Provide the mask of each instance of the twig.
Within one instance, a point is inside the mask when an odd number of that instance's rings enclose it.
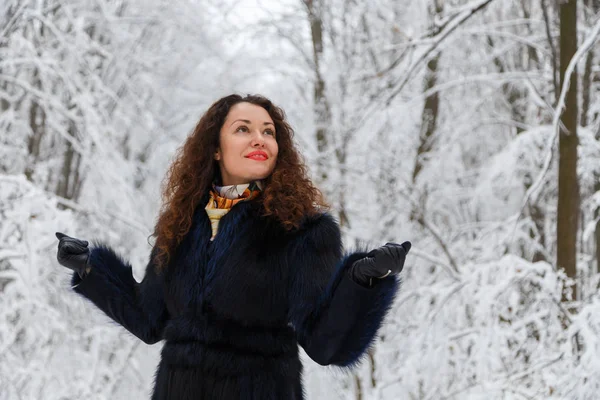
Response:
[[[12,17],[7,23],[5,27],[0,33],[0,42],[4,40],[2,39],[4,38],[8,39],[8,33],[24,9],[28,4],[28,2],[24,1],[21,5],[19,9],[14,13]]]
[[[438,244],[442,249],[449,261],[452,268],[456,274],[460,274],[458,267],[453,257],[450,253],[448,247],[442,238],[440,232],[433,226],[428,223],[422,215],[417,218],[417,222],[430,232],[435,239],[438,243]]]
[[[105,219],[105,213],[116,219],[146,235],[151,230],[148,226],[141,222],[130,218],[122,214],[112,211],[109,209],[103,210],[101,214],[96,210],[88,208],[76,202],[57,195],[54,193],[47,191],[43,191],[47,196],[55,200],[56,202],[73,210],[79,212],[86,214],[94,215]],[[35,187],[24,178],[20,176],[9,175],[5,174],[0,174],[0,182],[14,183],[13,184],[29,186],[32,191]]]
[[[424,259],[442,267],[453,280],[457,281],[461,281],[460,275],[452,266],[448,264],[443,260],[439,258],[422,251],[418,250],[413,247],[409,253],[415,256]]]
[[[556,62],[557,58],[557,54],[552,37],[550,30],[550,22],[548,14],[548,8],[545,0],[541,0],[542,2],[542,8],[543,16],[545,23],[545,29],[548,42],[551,49],[551,57],[553,70],[553,82],[555,97],[559,90],[558,83],[556,75],[557,71],[557,67]]]
[[[48,195],[53,197],[58,203],[70,208],[81,213],[90,214],[102,217],[104,213],[107,214],[114,218],[139,231],[142,233],[147,234],[151,228],[140,222],[110,210],[111,209],[105,209],[102,213],[98,213],[97,211],[83,206],[73,201],[64,198],[49,192],[46,192]]]
[[[403,73],[403,77],[399,84],[397,84],[397,89],[389,96],[385,102],[388,107],[391,102],[402,90],[411,77],[411,76],[414,71],[433,51],[437,49],[442,42],[455,30],[464,22],[474,15],[474,14],[488,5],[493,0],[480,0],[478,3],[455,16],[452,20],[446,23],[443,31],[438,35],[439,39],[434,42],[409,68],[406,72]]]

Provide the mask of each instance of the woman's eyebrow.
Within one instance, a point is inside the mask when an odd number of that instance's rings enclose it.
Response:
[[[241,121],[248,124],[251,124],[251,121],[249,120],[242,119],[238,119],[234,121],[233,121],[230,126],[234,124],[236,122]],[[271,122],[264,122],[263,125],[275,125]]]

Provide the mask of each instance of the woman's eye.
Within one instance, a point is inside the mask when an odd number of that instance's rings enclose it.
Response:
[[[236,132],[241,132],[246,133],[250,132],[249,128],[247,126],[243,125],[241,126],[239,126],[236,130]],[[274,137],[275,135],[275,131],[271,129],[268,129],[263,132]]]

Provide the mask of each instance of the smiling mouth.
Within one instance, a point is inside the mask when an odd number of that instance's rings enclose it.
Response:
[[[257,154],[247,157],[247,158],[258,161],[266,161],[267,159],[267,157],[263,155]]]

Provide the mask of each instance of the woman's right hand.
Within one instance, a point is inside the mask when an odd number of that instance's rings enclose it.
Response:
[[[56,236],[59,240],[58,246],[57,257],[59,264],[78,273],[81,278],[83,278],[89,270],[88,262],[90,253],[88,246],[88,241],[76,239],[59,232],[56,232]]]

